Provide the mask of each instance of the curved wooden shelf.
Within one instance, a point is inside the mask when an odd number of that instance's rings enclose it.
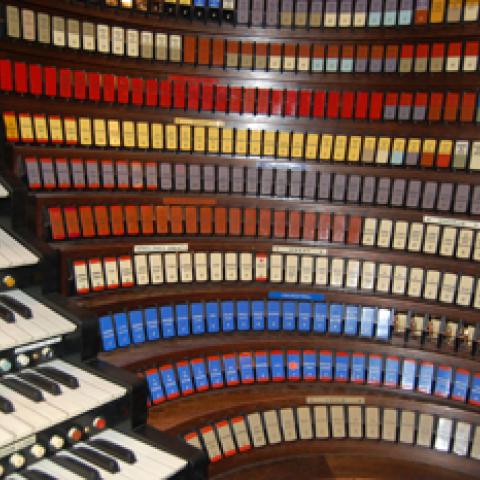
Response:
[[[245,298],[254,299],[264,299],[269,291],[281,291],[312,292],[325,294],[326,301],[344,303],[368,305],[389,308],[393,306],[398,310],[405,311],[412,310],[464,321],[470,323],[480,322],[480,311],[435,303],[420,299],[416,300],[410,297],[366,294],[361,292],[351,292],[344,290],[330,290],[323,288],[311,288],[296,286],[256,283],[251,284],[227,283],[223,282],[204,285],[181,285],[173,287],[146,288],[142,287],[113,291],[103,294],[70,297],[77,306],[93,309],[96,313],[101,314],[126,308],[148,306],[160,302],[171,303],[179,303],[187,301],[230,300]]]
[[[79,102],[71,102],[60,99],[50,102],[37,98],[16,96],[13,103],[11,97],[3,95],[0,98],[0,109],[6,111],[14,111],[20,113],[37,113],[59,115],[59,114],[77,117],[85,116],[87,112],[92,116],[100,118],[108,118],[129,119],[133,121],[152,121],[172,124],[173,117],[193,119],[205,119],[225,122],[226,126],[250,129],[274,130],[278,129],[291,131],[332,133],[385,135],[395,137],[401,132],[402,136],[411,137],[434,137],[439,134],[443,139],[445,127],[448,127],[448,135],[450,139],[465,139],[472,140],[480,138],[480,133],[478,127],[475,123],[464,124],[458,123],[440,123],[436,124],[392,121],[378,122],[359,121],[336,119],[311,119],[291,117],[276,117],[258,116],[243,114],[230,114],[187,111],[176,109],[158,111],[153,109],[136,107],[131,105],[108,105],[107,111],[105,105],[99,104],[87,104]]]
[[[332,87],[336,90],[351,90],[354,84],[356,89],[369,90],[387,89],[389,91],[413,91],[433,89],[446,90],[477,90],[480,77],[480,72],[424,72],[380,72],[301,72],[262,70],[239,68],[164,62],[113,56],[99,53],[94,54],[74,51],[79,60],[75,67],[87,71],[108,74],[138,75],[138,71],[141,67],[141,78],[162,80],[180,75],[191,80],[209,78],[223,84],[227,82],[234,85],[241,81],[241,86],[254,88],[258,86],[258,80],[262,80],[262,88],[295,89],[302,87],[314,89],[319,88]],[[44,67],[53,66],[70,68],[73,66],[66,59],[69,51],[41,44],[25,45],[20,41],[0,40],[0,57],[16,61],[36,62]],[[61,100],[61,97],[44,97],[48,100]],[[136,68],[131,68],[134,62]],[[251,41],[250,37],[244,40]],[[84,104],[90,103],[87,99]]]
[[[54,65],[58,67],[72,68],[71,55],[74,54],[76,59],[75,68],[89,71],[137,76],[140,69],[142,78],[165,79],[169,76],[179,75],[202,79],[206,77],[225,83],[241,85],[256,88],[260,79],[264,88],[290,88],[297,89],[303,86],[307,88],[322,87],[350,90],[353,84],[358,89],[368,90],[373,89],[385,89],[389,91],[422,90],[426,89],[453,90],[477,90],[480,79],[480,72],[464,72],[460,77],[458,72],[420,73],[413,72],[407,73],[373,73],[305,72],[271,71],[173,63],[107,55],[98,53],[92,54],[35,43],[34,45],[6,39],[0,41],[0,57],[18,61],[32,61],[45,66]],[[245,37],[245,41],[252,41],[252,37]]]
[[[106,159],[111,160],[134,160],[140,162],[176,163],[201,164],[216,164],[245,167],[265,165],[289,169],[293,168],[300,168],[305,171],[366,175],[378,177],[384,176],[428,181],[429,180],[459,182],[474,184],[480,184],[480,176],[478,171],[440,169],[365,163],[358,163],[326,161],[314,161],[267,157],[233,155],[227,154],[222,155],[176,152],[138,150],[134,149],[94,148],[35,145],[10,145],[13,156],[17,163],[16,169],[21,172],[20,161],[23,156],[48,156],[55,157],[59,155],[79,158],[90,159],[93,155],[98,160]],[[39,191],[34,194],[41,196],[57,195],[59,196],[72,194],[74,191],[51,192]],[[176,196],[174,192],[157,191],[159,192],[142,192],[142,195],[161,195]],[[101,191],[97,192],[81,191],[88,199],[88,194],[97,195],[102,195]],[[455,218],[472,218],[459,214],[455,214]],[[107,196],[118,192],[108,191]],[[183,198],[189,194],[177,194]],[[450,216],[446,212],[443,216]],[[368,208],[377,208],[369,205]]]
[[[473,423],[480,423],[480,409],[456,402],[399,390],[362,385],[318,383],[281,383],[243,386],[209,391],[157,405],[149,409],[148,423],[152,426],[176,435],[180,435],[209,423],[257,411],[304,405],[310,403],[323,403],[317,396],[326,396],[355,397],[355,404],[359,404],[359,397],[365,405],[392,408],[401,408],[410,409],[423,413],[435,414]]]
[[[99,354],[99,358],[117,367],[128,369],[133,372],[144,371],[162,364],[178,362],[187,358],[203,357],[233,352],[274,350],[280,347],[285,350],[294,349],[322,349],[351,352],[357,351],[368,354],[377,354],[395,356],[407,358],[414,358],[419,361],[430,361],[435,364],[447,365],[456,368],[464,368],[474,372],[480,369],[480,361],[469,356],[458,355],[444,351],[430,349],[426,346],[417,346],[406,344],[405,346],[393,345],[389,342],[383,342],[342,335],[338,335],[277,331],[279,332],[261,331],[255,332],[242,332],[211,334],[206,334],[199,336],[191,335],[187,337],[162,340],[129,347],[110,352],[103,352]]]
[[[377,40],[393,33],[397,39],[421,39],[456,38],[459,34],[475,38],[480,35],[477,22],[452,24],[445,23],[436,25],[414,26],[384,28],[332,28],[320,29],[262,28],[225,24],[220,25],[214,22],[202,22],[172,17],[154,17],[135,12],[130,12],[120,9],[101,8],[91,4],[85,5],[64,2],[60,5],[53,4],[48,0],[31,0],[25,1],[11,0],[9,3],[40,8],[51,13],[60,14],[69,14],[84,17],[90,16],[108,23],[119,23],[133,27],[167,30],[173,33],[208,33],[213,35],[244,36],[251,38],[273,37],[285,39],[307,39],[325,41],[331,39],[349,41],[361,39]]]
[[[319,440],[285,443],[252,450],[225,459],[208,467],[211,480],[242,480],[246,478],[253,480],[289,480],[293,478],[333,480],[357,480],[361,479],[378,480],[430,479],[443,480],[471,480],[479,478],[477,461],[445,454],[429,449],[398,444],[391,445],[385,442],[362,440],[329,440],[326,441]]]
[[[62,264],[62,284],[67,285],[69,275],[67,262],[77,259],[89,258],[97,256],[105,256],[106,251],[110,255],[132,254],[135,245],[151,244],[188,243],[189,252],[272,252],[274,245],[283,245],[317,247],[326,249],[328,257],[363,260],[430,269],[437,269],[443,272],[452,272],[475,276],[479,275],[480,267],[479,262],[461,261],[455,258],[378,248],[312,241],[303,241],[283,239],[267,239],[255,238],[252,244],[252,238],[246,237],[205,237],[171,236],[133,237],[124,236],[116,238],[75,240],[60,242],[50,242],[50,248],[60,251]],[[314,285],[308,286],[303,285],[304,289],[309,288],[317,292],[318,288]],[[105,292],[91,294],[92,298],[105,295]],[[276,283],[268,283],[271,289],[276,289]],[[358,289],[354,291],[361,295],[362,290]],[[195,289],[198,282],[191,282]],[[352,291],[347,289],[337,289],[341,291]],[[245,283],[238,282],[239,287]],[[391,295],[394,299],[399,296]],[[433,303],[426,300],[425,303]]]

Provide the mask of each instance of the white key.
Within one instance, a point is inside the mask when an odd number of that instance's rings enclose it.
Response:
[[[41,414],[39,411],[38,404],[29,400],[24,397],[1,385],[0,386],[0,394],[11,401],[13,403],[15,410],[15,414],[19,416],[22,420],[32,426],[33,430],[38,431],[46,428],[52,425],[52,421],[48,415],[48,406],[45,412],[42,408]]]
[[[35,432],[34,427],[25,422],[21,417],[17,415],[16,411],[11,413],[6,414],[4,413],[0,413],[0,424],[3,428],[11,433],[18,439],[25,437]]]
[[[91,407],[84,408],[79,401],[78,403],[75,395],[69,395],[65,391],[65,394],[57,395],[53,395],[37,387],[32,383],[30,383],[26,380],[19,378],[19,380],[24,382],[41,391],[44,398],[47,403],[52,406],[57,408],[62,411],[66,414],[68,418],[73,417],[82,413],[91,408]],[[91,406],[95,406],[92,400]]]
[[[70,452],[72,451],[62,451],[56,456],[62,456],[74,459],[83,463],[97,470],[101,475],[102,480],[135,480],[135,477],[129,477],[124,475],[122,471],[113,474],[89,462],[83,458],[75,455]],[[140,480],[139,476],[137,475],[136,479]]]
[[[115,480],[119,474],[123,476],[123,478],[131,480],[147,480],[152,476],[152,471],[144,468],[142,466],[138,460],[133,464],[129,464],[118,459],[111,455],[109,455],[104,452],[89,445],[79,443],[74,447],[84,446],[103,455],[113,459],[118,463],[120,469],[120,473],[117,473],[112,476],[106,476],[111,475],[106,472],[104,476],[104,470],[99,469],[102,474],[102,478]],[[157,464],[153,473],[159,475],[163,473]],[[164,473],[170,475],[172,471],[169,469]],[[122,446],[126,446],[123,443]]]
[[[7,198],[9,195],[9,193],[7,189],[0,183],[0,198]]]
[[[72,322],[54,311],[44,304],[20,290],[16,289],[6,292],[6,294],[16,299],[31,308],[33,313],[34,318],[38,316],[40,319],[44,328],[48,330],[49,336],[60,335],[72,332],[76,330],[76,325]]]
[[[13,347],[17,344],[16,340],[11,336],[7,334],[10,325],[2,320],[0,320],[0,349],[5,349]]]
[[[36,414],[38,410],[39,411],[50,419],[52,420],[53,424],[63,421],[69,417],[66,411],[58,407],[58,402],[52,402],[46,397],[49,395],[42,391],[45,400],[40,402],[36,402],[32,401],[25,397],[24,398],[30,405],[32,412]],[[3,378],[17,378],[13,375],[8,375]]]
[[[136,439],[113,430],[109,430],[99,434],[99,435],[94,438],[103,438],[117,444],[122,445],[134,451],[138,461],[143,466],[141,467],[154,473],[158,474],[158,470],[161,465],[172,472],[176,472],[185,467],[186,461],[180,458],[144,443]]]
[[[83,480],[81,477],[48,460],[44,459],[39,462],[35,463],[34,468],[39,471],[50,475],[56,478],[63,480]]]
[[[72,389],[61,384],[56,382],[59,386],[61,391],[62,392],[60,396],[64,402],[72,402],[78,405],[82,412],[85,412],[95,406],[97,406],[97,400],[95,396],[93,396],[93,392],[88,393],[81,388]],[[50,380],[53,380],[45,375],[41,375],[42,371],[40,370],[23,370],[26,371],[31,371],[36,373],[41,376]]]
[[[99,405],[121,397],[126,394],[126,390],[122,387],[102,379],[77,367],[58,359],[48,363],[48,365],[74,376],[79,380],[81,391],[85,391],[88,396],[90,392],[94,393]]]
[[[31,252],[4,230],[0,228],[0,268],[35,264],[38,263],[38,257]]]
[[[12,433],[8,431],[3,429],[3,424],[1,428],[0,426],[0,446],[3,446],[15,441],[15,437]]]

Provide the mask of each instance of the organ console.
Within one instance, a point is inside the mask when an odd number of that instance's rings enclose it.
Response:
[[[7,480],[152,479],[215,480],[317,478],[432,478],[447,480],[479,478],[480,444],[480,179],[479,0],[65,0],[6,0],[0,8],[0,478]]]

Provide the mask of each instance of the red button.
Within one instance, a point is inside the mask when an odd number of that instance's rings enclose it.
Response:
[[[82,432],[79,428],[73,427],[68,431],[67,437],[68,436],[69,439],[75,442],[81,440],[82,436]]]
[[[106,426],[106,420],[102,417],[98,417],[94,419],[93,423],[93,427],[97,429],[98,430],[103,430]]]

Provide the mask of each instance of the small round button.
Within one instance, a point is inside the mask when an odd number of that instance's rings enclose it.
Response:
[[[16,453],[15,453],[10,456],[9,461],[9,462],[14,469],[19,469],[23,467],[25,463],[25,458],[22,454]]]
[[[16,358],[16,360],[17,364],[21,367],[25,367],[29,365],[30,361],[30,359],[28,355],[24,354],[19,354]]]
[[[82,432],[79,428],[75,427],[71,427],[73,428],[70,428],[67,434],[68,438],[72,441],[74,442],[78,442],[82,437]]]
[[[6,358],[2,358],[1,360],[0,358],[0,371],[3,372],[7,372],[11,370],[12,366],[11,362],[7,359]]]
[[[96,417],[93,421],[93,427],[98,430],[103,430],[106,426],[106,419],[102,417]]]
[[[54,355],[53,354],[51,347],[43,347],[41,351],[41,356],[44,358],[50,358]]]
[[[46,450],[44,446],[40,444],[34,444],[30,449],[30,451],[31,455],[37,459],[43,458],[45,456]]]
[[[6,276],[2,278],[3,284],[9,288],[13,288],[16,284],[16,282],[15,278],[9,275]]]
[[[53,448],[57,450],[61,449],[65,445],[65,441],[61,436],[57,435],[53,435],[50,440],[49,443],[49,445]]]

